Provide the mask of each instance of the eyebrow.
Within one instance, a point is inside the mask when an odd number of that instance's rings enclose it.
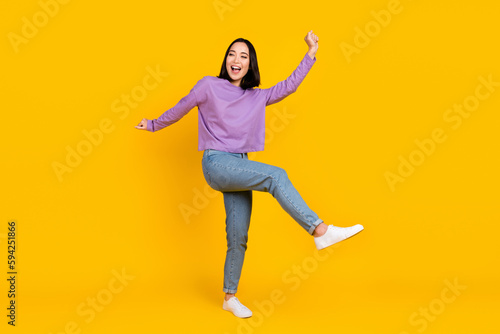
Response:
[[[245,54],[248,55],[248,53],[247,53],[243,51],[244,52],[240,52]],[[231,51],[236,53],[236,51],[234,50],[230,50],[231,53]]]

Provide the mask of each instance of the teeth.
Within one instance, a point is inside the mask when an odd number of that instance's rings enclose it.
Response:
[[[232,69],[236,69],[240,70],[241,68],[233,66],[232,65]]]

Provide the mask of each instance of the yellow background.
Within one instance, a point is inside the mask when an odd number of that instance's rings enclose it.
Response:
[[[241,0],[199,1],[68,1],[44,21],[40,2],[4,0],[1,5],[1,94],[2,98],[0,247],[3,272],[0,287],[3,333],[301,333],[318,331],[331,333],[498,333],[499,283],[499,127],[500,86],[456,129],[443,119],[446,110],[474,95],[482,76],[500,82],[500,53],[498,43],[500,4],[496,1],[400,1],[399,11],[381,31],[372,30],[369,44],[347,59],[341,49],[342,42],[355,46],[356,28],[376,27],[373,13],[389,9],[389,1],[321,2]],[[249,244],[238,297],[255,312],[251,320],[240,320],[222,309],[222,276],[226,246],[222,195],[207,188],[201,169],[202,153],[197,151],[197,108],[170,127],[154,134],[133,128],[143,118],[156,118],[186,95],[200,77],[218,74],[228,44],[239,36],[251,40],[257,51],[264,89],[290,76],[308,49],[303,39],[310,29],[320,37],[316,63],[296,93],[268,109],[268,139],[265,151],[251,155],[256,160],[283,167],[308,204],[327,223],[345,226],[362,223],[364,232],[328,251],[315,252],[313,241],[280,207],[268,193],[255,193]],[[6,237],[8,220],[16,220],[18,228],[17,327],[7,326]],[[417,148],[415,140],[429,139],[434,128],[441,128],[447,136],[412,174],[392,190],[385,178],[386,171],[397,173],[400,155],[407,159]],[[113,128],[74,169],[58,179],[52,163],[65,163],[68,146],[74,149],[86,140],[82,131],[95,129],[108,118]],[[142,85],[150,67],[168,73],[126,116],[113,110],[113,102]],[[41,22],[37,32],[15,48],[10,41],[14,33],[21,37],[25,18],[32,23],[34,15]],[[77,309],[96,297],[109,299],[91,321]],[[124,270],[130,278],[120,289],[113,273]],[[462,290],[453,295],[446,282],[458,282]],[[281,293],[280,302],[272,301],[272,294]],[[109,284],[121,291],[110,295]],[[307,274],[293,274],[294,267]],[[181,214],[190,207],[192,215]]]

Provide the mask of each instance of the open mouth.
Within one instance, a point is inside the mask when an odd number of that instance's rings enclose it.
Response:
[[[240,72],[241,70],[241,68],[237,66],[231,66],[231,71],[236,74]]]

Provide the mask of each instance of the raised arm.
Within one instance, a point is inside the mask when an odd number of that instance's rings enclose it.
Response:
[[[144,118],[135,128],[142,130],[146,130],[152,132],[158,131],[178,121],[189,112],[193,108],[198,105],[198,103],[195,91],[199,85],[201,79],[191,90],[188,95],[184,96],[175,106],[164,112],[161,116],[156,119],[151,120]]]
[[[307,53],[298,66],[288,78],[267,89],[262,90],[267,94],[266,105],[274,104],[282,100],[289,95],[296,91],[298,87],[301,83],[315,62],[316,60],[315,56],[318,49],[318,38],[312,31],[309,31],[304,39],[309,49]]]

